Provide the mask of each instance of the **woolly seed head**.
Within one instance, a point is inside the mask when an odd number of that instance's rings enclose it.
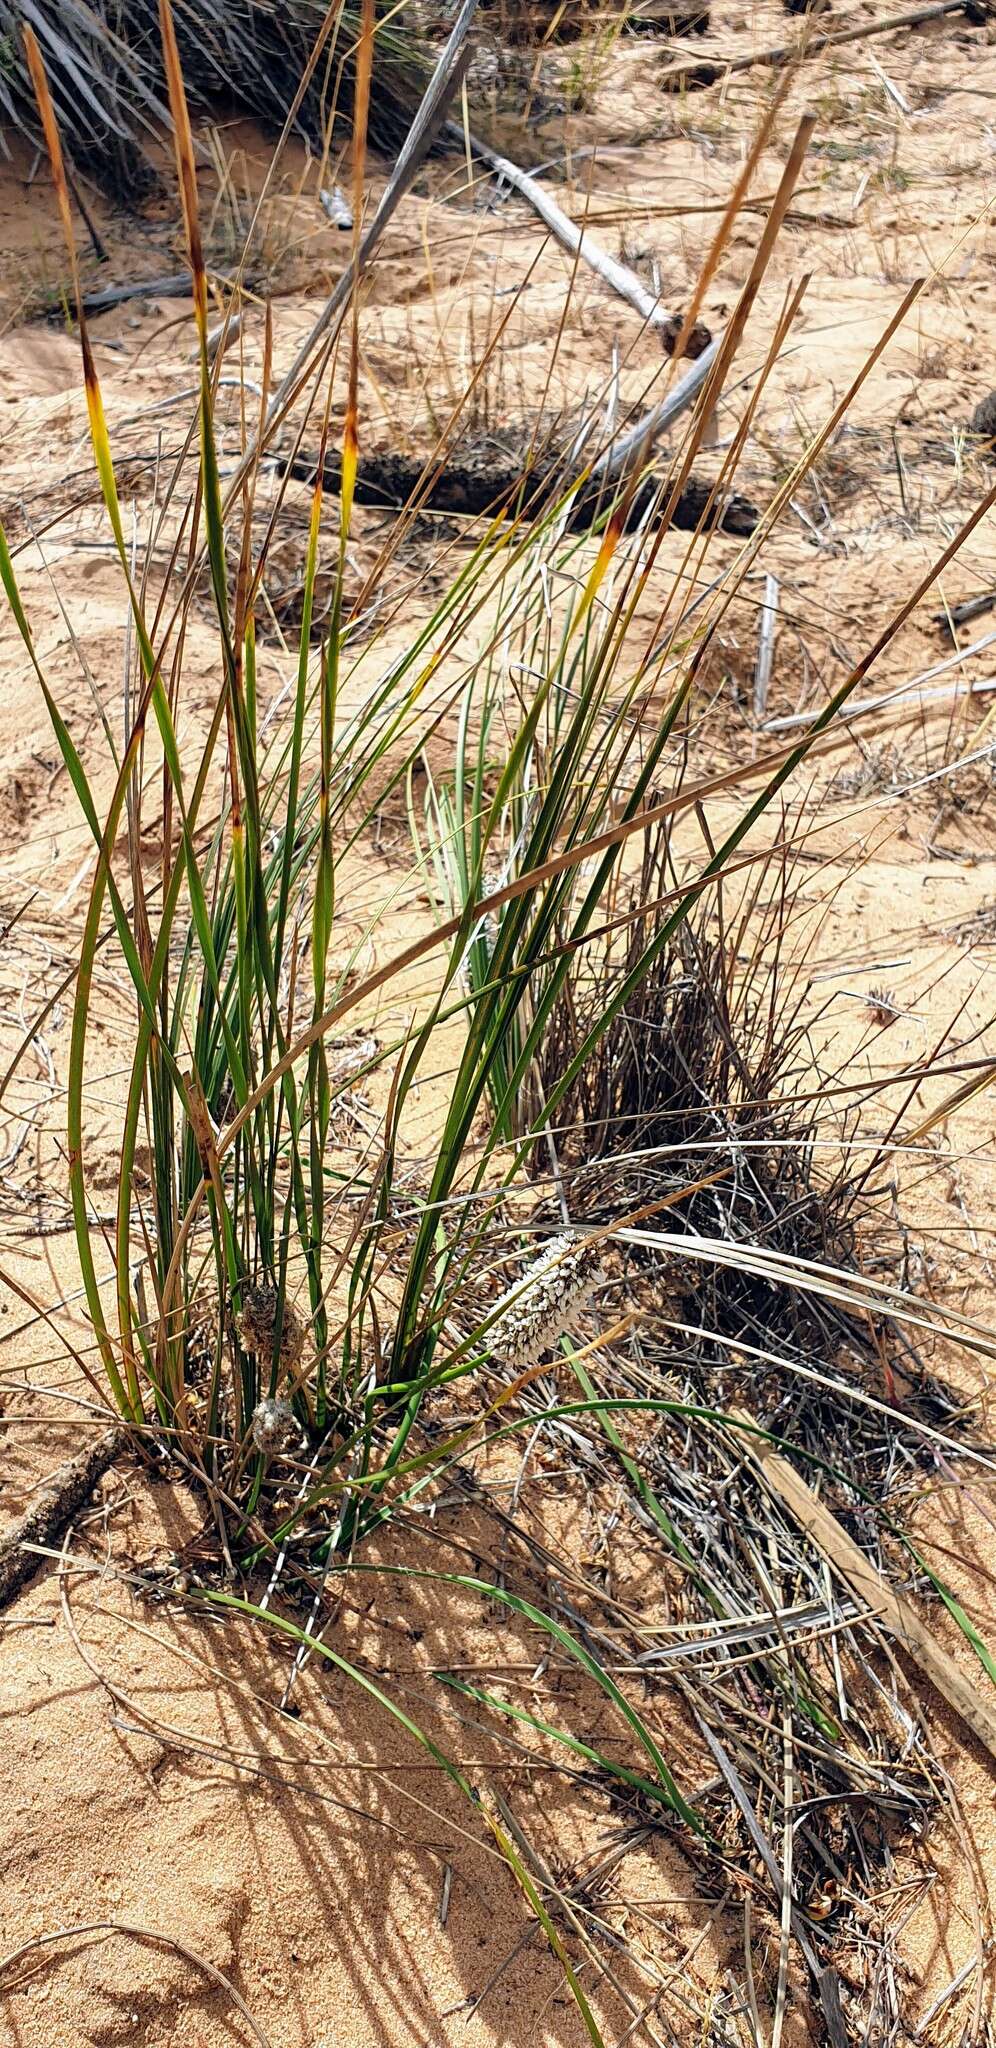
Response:
[[[296,1421],[290,1404],[280,1399],[266,1398],[254,1410],[251,1421],[251,1435],[257,1449],[268,1456],[278,1453],[284,1449],[296,1431]]]

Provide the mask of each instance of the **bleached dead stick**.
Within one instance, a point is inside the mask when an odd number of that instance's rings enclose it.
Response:
[[[720,335],[713,339],[703,353],[695,359],[673,389],[659,404],[643,415],[624,433],[617,436],[592,467],[591,475],[593,483],[606,483],[623,476],[637,455],[646,460],[654,445],[677,419],[694,404],[714,365],[724,336]]]
[[[571,220],[537,179],[521,169],[511,160],[470,134],[467,138],[472,152],[527,201],[560,244],[592,269],[653,328],[664,331],[676,340],[681,326],[680,318],[663,307],[660,297],[648,291],[631,269],[614,258],[588,233]],[[446,131],[454,141],[464,142],[463,130],[451,123]]]
[[[615,436],[591,469],[591,483],[597,488],[622,479],[637,461],[646,461],[656,441],[694,403],[714,367],[719,351],[729,341],[729,329],[707,343],[669,394],[625,431]],[[596,251],[599,271],[653,326],[665,325],[677,342],[676,316],[665,314],[657,298],[651,298],[630,271],[607,256],[594,239],[579,230],[550,198],[535,176],[529,177],[509,161],[470,137],[470,147],[525,195],[549,227],[587,262]],[[786,89],[785,85],[774,95],[725,211],[729,221],[742,204]],[[785,192],[785,177],[769,204],[777,208]],[[453,136],[463,139],[461,130],[452,129]]]
[[[856,717],[885,708],[920,691],[923,686],[996,643],[996,631],[990,631],[975,642],[927,668],[906,681],[876,696],[855,700],[848,704],[842,716],[842,722],[849,722]],[[764,731],[771,733],[795,729],[811,724],[822,715],[823,706],[782,716],[766,723]],[[952,694],[981,693],[993,687],[993,682],[989,679],[969,685],[963,683],[942,691],[924,693],[921,702],[943,701]]]
[[[858,700],[847,706],[840,719],[841,726],[848,726],[855,718],[900,704],[901,709],[912,710],[931,705],[949,703],[963,697],[988,694],[996,690],[996,676],[969,682],[960,682],[931,689],[915,688],[911,683],[877,697]],[[766,733],[811,722],[817,713],[794,714],[768,723],[761,728]]]
[[[843,1582],[889,1630],[901,1648],[972,1731],[992,1759],[996,1757],[996,1705],[978,1667],[967,1674],[921,1620],[910,1599],[892,1587],[788,1461],[755,1431],[751,1418],[743,1411],[733,1410],[734,1420],[751,1428],[745,1444],[775,1495],[779,1496]]]
[[[754,686],[754,716],[759,723],[764,718],[772,671],[780,589],[778,578],[770,573],[766,576],[764,599],[761,612]]]

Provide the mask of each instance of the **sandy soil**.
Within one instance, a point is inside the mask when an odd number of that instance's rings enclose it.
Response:
[[[175,1559],[194,1570],[211,1545],[197,1498],[122,1463],[74,1528],[61,1578],[49,1561],[0,1621],[3,1725],[1,1949],[93,1922],[131,1926],[33,1952],[7,1980],[0,2015],[2,2048],[128,2043],[210,2048],[254,2038],[227,1991],[177,1941],[226,1976],[275,2048],[508,2044],[571,2048],[586,2038],[576,2009],[501,1860],[469,1827],[466,1807],[394,1724],[332,1671],[305,1673],[296,1721],[276,1712],[288,1655],[251,1628],[193,1621],[175,1595]],[[754,190],[771,195],[799,112],[815,109],[817,134],[741,355],[743,377],[759,368],[790,283],[810,278],[793,336],[767,387],[738,481],[762,505],[845,388],[915,276],[927,287],[748,579],[709,677],[708,758],[720,766],[764,747],[750,710],[763,572],[779,575],[782,606],[768,716],[821,704],[989,486],[993,474],[963,438],[973,406],[995,381],[992,186],[996,37],[954,17],[826,54],[793,81]],[[788,792],[810,806],[808,899],[822,917],[806,963],[824,1063],[884,1081],[936,1045],[990,1055],[996,906],[989,769],[929,782],[946,761],[983,743],[987,697],[853,720],[843,741]],[[621,403],[635,403],[661,372],[660,346],[598,280],[552,245],[526,207],[438,161],[397,215],[372,274],[361,321],[363,444],[428,446],[503,316],[509,317],[482,385],[477,431],[594,400],[618,357]],[[76,338],[26,314],[67,283],[45,177],[18,151],[0,179],[5,329],[0,338],[0,505],[43,665],[103,798],[110,791],[100,717],[121,725],[123,589],[93,481]],[[508,147],[560,164],[549,184],[567,211],[684,306],[772,79],[760,70],[678,100],[660,91],[661,46],[636,41],[584,57],[586,110],[507,124]],[[64,1117],[69,1002],[60,996],[3,1106],[0,1196],[0,1526],[8,1526],[95,1420],[76,1405],[87,1344],[67,1204]],[[0,618],[0,932],[0,1044],[9,1051],[70,971],[93,857],[30,665],[5,607]],[[960,1811],[894,1870],[905,2038],[978,2040],[991,2007],[990,1914],[996,1871],[992,1763],[915,1677],[912,1685]],[[688,1986],[688,2039],[747,2039],[720,2011],[730,1972],[742,1976],[743,1906],[699,1898],[690,1862],[658,1836],[621,1851],[602,1895],[663,1979]],[[150,290],[94,322],[97,359],[126,498],[145,529],[154,473],[190,418],[190,305]],[[934,1297],[991,1316],[993,1108],[984,1094],[903,1167],[900,1199],[922,1284]],[[432,1667],[536,1668],[536,1638],[466,1596],[375,1580],[344,1603],[334,1638],[342,1653],[391,1678],[426,1719]],[[248,375],[259,374],[263,293],[273,292],[276,368],[289,362],[344,254],[292,156],[261,221],[244,347]],[[584,1874],[606,1854],[605,1809],[539,1758],[523,1763],[476,1717],[457,1736],[474,1782],[495,1783],[561,1873]],[[386,904],[363,958],[371,965],[432,912],[408,865],[405,815],[390,808],[359,855],[334,942],[344,958]],[[940,1471],[918,1514],[918,1536],[991,1643],[996,1636],[990,1512],[983,1488],[951,1490]],[[990,585],[994,523],[987,518],[867,678],[873,695],[947,658],[953,643],[931,614]],[[111,1211],[124,1056],[133,1022],[123,982],[102,965],[96,983],[102,1065],[89,1090],[93,1201]],[[85,262],[88,283],[170,276],[181,264],[173,211],[158,203],[137,220],[96,207],[110,262]],[[229,264],[268,150],[257,133],[221,127],[231,181],[204,172],[213,262]],[[382,656],[423,609],[439,534],[418,529],[376,620]],[[781,7],[721,5],[695,55],[773,45],[787,32]],[[708,292],[704,317],[719,325],[747,272],[764,214],[745,212]],[[188,629],[186,715],[193,730],[216,689],[217,651],[205,607]],[[566,1481],[536,1509],[551,1540],[580,1557],[598,1534]],[[651,1993],[625,1962],[596,1996],[607,2040],[619,2040]],[[494,1535],[471,1501],[455,1497],[439,1515],[451,1557],[487,1557]],[[261,650],[261,700],[276,699],[294,659],[274,630]],[[992,1426],[987,1372],[954,1354],[945,1367]],[[648,634],[684,544],[668,539],[636,632]],[[357,588],[378,555],[384,521],[362,514],[353,548]],[[785,2039],[822,2038],[805,1990],[793,1982]],[[986,1683],[953,1622],[932,1607],[932,1624],[964,1667]],[[900,1014],[886,1030],[869,1024],[867,993],[886,984]],[[717,418],[721,445],[739,419],[746,387],[732,384]],[[992,666],[984,648],[937,680],[984,679]],[[162,1568],[162,1600],[139,1596],[127,1574]],[[940,1073],[921,1091],[925,1116],[955,1083]],[[686,1729],[688,1783],[710,1774]],[[961,631],[962,648],[994,629],[994,614]],[[534,1712],[568,1681],[534,1681]],[[377,1028],[402,1015],[405,991],[393,991]],[[924,787],[898,800],[891,783],[920,775]],[[413,1535],[406,1562],[439,1555]],[[876,1096],[876,1130],[900,1091]]]

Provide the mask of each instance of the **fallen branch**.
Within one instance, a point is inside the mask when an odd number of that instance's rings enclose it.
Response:
[[[779,604],[780,588],[778,578],[769,573],[766,577],[764,599],[761,610],[759,636],[755,672],[753,707],[755,720],[761,723],[765,717],[772,670]]]
[[[859,700],[847,708],[840,723],[848,727],[858,718],[897,705],[902,713],[920,712],[926,706],[950,703],[966,696],[979,696],[996,691],[996,678],[989,677],[969,683],[960,682],[934,689],[920,689],[915,697],[911,695],[912,685],[907,685],[876,697]],[[761,729],[767,733],[786,730],[810,723],[817,714],[799,713],[768,721]]]
[[[658,296],[647,290],[633,271],[613,257],[586,231],[579,228],[563,211],[539,181],[471,134],[466,138],[474,155],[487,164],[502,180],[524,197],[560,244],[594,270],[612,290],[637,311],[646,324],[660,333],[666,353],[672,354],[685,324],[680,316],[665,311]],[[686,336],[682,353],[693,359],[700,357],[713,340],[707,327],[697,321]],[[462,130],[451,124],[446,131],[449,138],[462,145],[465,138]]]
[[[991,678],[967,684],[962,680],[951,688],[934,692],[925,691],[923,686],[996,644],[996,631],[990,631],[971,644],[878,695],[854,700],[847,706],[845,717],[847,724],[860,716],[875,712],[917,695],[920,703],[945,701],[950,695],[981,694],[996,686]],[[824,715],[825,705],[783,716],[767,721],[763,729],[767,732],[781,732],[811,725]]]
[[[103,1433],[94,1444],[56,1469],[29,1510],[17,1520],[0,1543],[0,1609],[5,1608],[36,1572],[42,1560],[29,1545],[51,1546],[61,1535],[69,1521],[90,1496],[96,1484],[129,1442],[129,1431],[117,1425]]]
[[[893,32],[964,11],[965,0],[933,0],[931,4],[889,16],[811,35],[800,41],[720,59],[700,61],[691,60],[666,69],[661,75],[660,82],[665,90],[674,91],[689,87],[707,87],[730,75],[759,66],[775,67],[814,58],[829,48]]]
[[[105,287],[84,295],[82,299],[82,309],[86,316],[99,315],[138,298],[189,298],[193,292],[189,270],[182,273],[147,279],[134,280],[118,285]],[[45,306],[44,317],[63,320],[66,310],[65,300],[62,296]],[[232,282],[231,275],[222,272],[212,272],[211,276],[224,284]],[[75,304],[69,307],[72,318],[77,317]]]
[[[736,1410],[735,1420],[751,1428],[748,1448],[773,1492],[779,1496],[849,1590],[868,1605],[875,1617],[884,1622],[900,1646],[996,1761],[996,1710],[979,1687],[978,1675],[969,1677],[925,1625],[908,1597],[896,1591],[853,1541],[836,1517],[816,1496],[792,1465],[755,1431],[750,1417]]]
[[[970,622],[996,608],[996,589],[963,601],[933,615],[934,623],[948,630]]]
[[[714,366],[723,337],[718,335],[696,359],[668,395],[614,439],[593,466],[592,481],[602,484],[621,479],[627,472],[636,458],[646,460],[651,449],[677,419],[694,404]]]
[[[152,279],[136,280],[119,285],[107,287],[85,295],[82,300],[83,311],[88,316],[97,315],[140,297],[190,297],[192,293],[191,273],[187,272]]]

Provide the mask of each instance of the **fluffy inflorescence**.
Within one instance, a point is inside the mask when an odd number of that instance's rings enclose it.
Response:
[[[242,1289],[241,1306],[235,1318],[235,1326],[242,1346],[268,1364],[273,1361],[277,1326],[278,1290],[270,1285],[249,1285]],[[280,1329],[279,1366],[286,1371],[291,1370],[301,1357],[305,1339],[305,1331],[300,1319],[285,1298]]]
[[[296,1432],[297,1424],[290,1404],[280,1399],[266,1398],[254,1409],[251,1421],[251,1435],[257,1449],[267,1455],[272,1455],[284,1450]]]
[[[598,1249],[589,1240],[569,1231],[553,1239],[516,1285],[499,1301],[496,1318],[486,1334],[491,1353],[518,1372],[527,1369],[553,1348],[570,1324],[588,1303],[599,1284],[601,1275]]]

